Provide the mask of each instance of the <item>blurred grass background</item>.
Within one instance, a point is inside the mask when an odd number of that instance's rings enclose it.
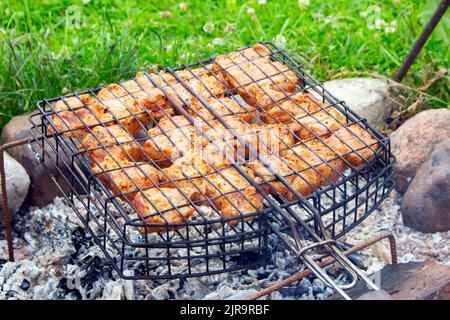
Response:
[[[137,1],[131,0],[35,1],[27,0],[19,1],[3,0],[0,5],[0,129],[12,116],[33,110],[38,100],[94,87],[132,77],[139,70],[150,70],[157,65],[176,66],[261,41],[270,40],[283,48],[322,81],[347,76],[372,75],[393,76],[438,4],[440,0],[391,0],[377,1],[355,0],[325,1],[311,0],[290,1],[260,0],[247,1],[233,0]],[[449,17],[448,12],[428,42],[405,79],[405,86],[422,96],[422,108],[448,107],[449,81],[446,71],[449,66]],[[406,103],[413,104],[418,97],[414,95]]]

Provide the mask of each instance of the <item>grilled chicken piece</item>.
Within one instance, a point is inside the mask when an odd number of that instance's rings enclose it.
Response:
[[[245,107],[241,105],[234,99],[225,97],[220,99],[212,98],[208,99],[207,102],[210,108],[215,111],[216,114],[222,117],[232,115],[237,115],[241,119],[246,122],[251,122],[255,117],[255,113],[256,111],[254,107],[250,106]],[[193,103],[187,111],[194,117],[199,117],[200,119],[209,120],[215,119],[215,117],[208,109],[208,108],[198,101],[195,103]]]
[[[329,147],[316,139],[300,145],[292,147],[284,151],[279,155],[272,155],[264,156],[263,159],[269,164],[273,171],[268,168],[258,158],[245,164],[254,171],[256,178],[266,192],[274,194],[279,193],[289,200],[294,200],[295,196],[291,190],[277,178],[273,172],[276,172],[285,178],[286,182],[290,184],[292,188],[304,196],[309,195],[323,184],[333,183],[337,181],[345,167],[344,161]]]
[[[292,178],[291,184],[296,191],[305,196],[310,194],[322,185],[336,182],[345,167],[344,161],[329,147],[320,141],[316,139],[294,147],[282,153],[282,159],[288,159],[292,162],[299,173]],[[294,200],[295,196],[290,191],[286,195],[287,200]]]
[[[294,136],[289,132],[289,130],[282,125],[265,125],[261,126],[256,124],[252,124],[248,133],[245,134],[244,139],[249,145],[249,149],[253,148],[259,155],[263,155],[277,153],[282,150],[294,144],[295,142]],[[248,157],[252,158],[258,156],[251,154],[250,149],[247,153]]]
[[[263,198],[259,192],[240,174],[238,170],[233,167],[230,167],[208,175],[204,179],[206,194],[220,211],[222,217],[226,219],[231,218],[237,218],[227,221],[230,225],[237,223],[242,215],[254,213],[262,209],[263,205]],[[243,167],[244,171],[252,178],[254,178],[251,171],[247,168]],[[252,217],[246,217],[245,221],[254,218]]]
[[[112,116],[116,122],[120,122],[133,135],[139,135],[140,131],[146,129],[146,125],[151,124],[153,117],[152,113],[147,110],[141,106],[137,99],[135,99],[129,96],[124,97],[110,100],[94,100],[90,106],[98,104],[99,106],[103,105]]]
[[[153,187],[137,194],[132,202],[137,211],[138,215],[148,224],[157,224],[153,226],[148,226],[141,228],[141,232],[163,232],[176,229],[182,226],[175,224],[185,224],[196,210],[190,203],[198,199],[199,192],[193,188],[175,189],[177,188],[159,188]]]
[[[203,177],[211,173],[230,166],[229,162],[225,158],[222,153],[215,149],[206,150],[202,149],[200,150],[191,150],[182,157],[176,160],[170,167],[162,169],[161,180],[167,185],[172,187],[176,186],[181,188],[190,187],[196,188],[202,194],[199,198],[203,204],[210,205],[207,201],[205,196],[206,190],[206,184]]]
[[[172,163],[179,158],[192,149],[201,149],[204,143],[204,141],[201,136],[197,134],[193,125],[189,125],[178,128],[165,131],[161,133],[150,136],[143,146],[145,153],[152,159],[159,162],[164,165]]]
[[[261,157],[250,161],[245,165],[253,171],[256,180],[266,192],[272,194],[279,194],[284,196],[288,191],[287,186],[277,179],[273,172],[276,172],[285,178],[289,184],[291,183],[294,177],[296,166],[295,160],[289,158],[283,159],[278,155],[269,154],[260,156]],[[261,158],[270,165],[271,169],[265,166],[261,160]]]
[[[295,74],[280,62],[270,60],[271,53],[269,49],[260,43],[250,48],[233,52],[228,54],[218,56],[215,60],[214,69],[220,71],[231,89],[236,89],[241,96],[251,105],[264,109],[276,101],[287,97],[287,93],[293,92],[298,79]]]
[[[162,117],[164,115],[161,111],[162,108],[166,111],[167,115],[171,115],[175,113],[173,109],[172,101],[181,106],[185,105],[189,106],[196,103],[199,103],[196,97],[189,92],[181,83],[177,82],[175,83],[171,83],[163,87],[162,90],[158,88],[153,89],[148,92],[147,96],[142,99],[142,102],[145,107],[155,113],[160,113]],[[192,89],[196,94],[204,99],[208,99],[211,97],[221,97],[224,93],[224,87],[214,75],[204,74],[196,78],[185,80],[186,85]]]
[[[139,146],[128,132],[119,125],[106,126],[108,127],[98,126],[92,128],[92,133],[87,134],[79,146],[79,150],[88,154],[91,161],[98,164],[103,162],[106,156],[112,156],[115,160],[126,159],[134,159],[138,160],[142,158],[142,154]]]
[[[135,197],[136,193],[139,189],[146,189],[160,183],[160,171],[148,163],[137,163],[124,159],[118,161],[109,156],[106,156],[102,163],[93,166],[92,170],[104,184],[108,188],[116,195],[120,194],[131,200]]]
[[[363,164],[374,156],[380,145],[374,138],[372,138],[369,132],[358,124],[352,124],[346,127],[342,127],[336,131],[334,131],[332,135],[326,139],[327,143],[341,156],[342,156],[353,166],[357,167]]]
[[[168,132],[175,129],[180,128],[187,126],[192,126],[192,124],[185,116],[181,115],[176,115],[174,116],[165,116],[160,119],[159,120],[156,126],[152,127],[148,131],[149,136],[155,136],[160,134],[164,132]]]
[[[288,128],[295,133],[296,137],[302,140],[307,140],[319,136],[323,136],[335,131],[341,128],[347,124],[346,120],[342,114],[335,108],[328,108],[312,114],[311,116],[306,116],[299,119],[295,119],[287,123]]]
[[[119,122],[131,133],[136,136],[144,126],[152,121],[152,117],[151,113],[141,107],[138,101],[131,97],[127,96],[120,98],[107,100],[93,99],[89,96],[85,98],[83,98],[84,102],[73,100],[69,106],[63,103],[58,102],[54,107],[56,111],[60,111],[55,108],[68,111],[58,112],[51,116],[52,121],[59,133],[64,131],[66,136],[70,137],[74,136],[82,140],[88,132],[87,128],[99,125],[110,125]]]
[[[50,134],[61,133],[68,137],[76,137],[81,141],[88,132],[87,127],[98,125],[99,122],[112,123],[113,119],[112,115],[108,112],[104,106],[99,105],[89,106],[89,104],[92,100],[91,96],[87,94],[76,97],[63,98],[54,103],[51,108],[55,111],[50,117],[52,124],[49,125]]]
[[[205,132],[215,143],[230,155],[237,161],[239,160],[238,154],[242,157],[255,157],[249,153],[253,149],[260,153],[266,153],[271,151],[269,150],[277,151],[293,144],[294,144],[294,138],[287,129],[279,125],[266,125],[262,126],[257,124],[249,124],[243,121],[236,116],[227,116],[223,118],[228,127],[232,128],[232,132],[218,120],[214,120],[210,121],[211,125]]]
[[[266,111],[261,113],[261,120],[266,123],[270,124],[283,123],[288,122],[296,118],[304,117],[319,110],[323,108],[324,104],[307,94],[300,92],[291,96],[287,99],[279,102],[270,107]]]

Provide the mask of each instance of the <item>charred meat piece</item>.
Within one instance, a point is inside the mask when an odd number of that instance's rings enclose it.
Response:
[[[275,172],[284,177],[287,181],[287,183],[291,183],[296,172],[296,164],[295,159],[285,158],[287,159],[282,159],[279,155],[267,154],[268,155],[263,155],[256,159],[250,161],[245,165],[252,170],[256,180],[267,193],[284,196],[288,191],[287,186],[277,179],[274,173]],[[261,159],[265,162],[269,164],[270,168],[266,167]]]
[[[153,116],[151,112],[142,107],[138,100],[128,96],[126,96],[121,98],[109,100],[95,100],[91,103],[91,107],[94,105],[104,106],[106,109],[112,116],[116,122],[120,122],[133,135],[138,135],[140,131],[146,129],[146,125],[150,124],[152,122]]]
[[[358,124],[352,124],[346,127],[342,127],[336,131],[334,131],[332,135],[326,139],[327,142],[339,155],[344,157],[351,165],[356,167],[360,166],[372,158],[373,158],[380,145],[375,139],[371,137],[370,133]]]
[[[207,152],[203,149],[201,150],[191,150],[191,151],[175,161],[170,167],[162,169],[161,181],[165,182],[164,186],[168,185],[172,187],[176,186],[181,188],[192,187],[200,191],[201,195],[199,198],[204,204],[208,204],[205,197],[206,187],[204,176],[221,169],[230,166],[229,162],[225,158],[223,154],[216,149],[212,149]]]
[[[137,211],[138,215],[148,224],[154,224],[142,228],[141,232],[162,232],[176,229],[181,226],[176,224],[185,224],[196,210],[192,205],[193,201],[198,200],[199,192],[193,188],[175,189],[177,188],[159,188],[153,187],[137,194],[132,202]]]
[[[159,118],[155,114],[156,112],[162,116],[175,114],[172,103],[174,102],[181,106],[189,106],[196,103],[200,103],[197,98],[193,95],[179,82],[175,82],[173,83],[169,83],[161,89],[157,88],[151,89],[147,94],[147,96],[141,99],[144,106],[154,112],[154,117],[158,119]],[[185,81],[186,85],[192,89],[196,94],[204,99],[208,99],[212,97],[222,97],[224,93],[224,87],[214,75],[204,74],[196,78],[191,78]],[[160,109],[166,110],[163,113]]]

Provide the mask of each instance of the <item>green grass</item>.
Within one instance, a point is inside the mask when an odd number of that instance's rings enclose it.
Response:
[[[187,11],[180,9],[178,1],[123,1],[119,0],[87,1],[19,1],[3,0],[0,7],[0,128],[13,116],[34,109],[38,100],[89,88],[131,77],[139,70],[148,70],[157,65],[175,66],[265,40],[274,40],[280,34],[287,40],[281,46],[322,81],[341,76],[353,76],[363,73],[392,77],[438,4],[439,0],[391,1],[376,1],[380,8],[380,18],[388,22],[395,20],[397,24],[396,30],[390,34],[384,29],[368,28],[374,12],[367,17],[360,16],[374,1],[355,0],[327,1],[310,0],[311,4],[301,9],[296,1],[283,1],[267,0],[264,6],[257,1],[221,0],[215,1],[191,0]],[[404,81],[408,86],[419,88],[430,81],[441,68],[448,69],[449,60],[449,20],[447,15],[426,45]],[[429,107],[446,107],[449,96],[448,76],[443,76],[426,89],[426,97]],[[213,23],[216,28],[208,33],[203,30],[204,23]],[[237,24],[233,32],[223,31],[230,22]],[[172,17],[164,18],[160,16],[162,11],[171,11]],[[73,4],[79,5],[79,22],[74,15],[77,11]],[[248,7],[254,8],[255,15],[248,15]]]

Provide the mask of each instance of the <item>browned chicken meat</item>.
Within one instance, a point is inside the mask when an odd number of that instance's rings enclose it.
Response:
[[[93,166],[92,170],[104,184],[107,187],[112,191],[114,195],[120,195],[132,200],[139,189],[144,190],[157,184],[160,183],[160,171],[148,163],[137,163],[124,159],[118,160],[113,158],[108,155],[104,159],[102,163]]]
[[[283,123],[293,120],[295,118],[300,118],[306,116],[319,110],[323,108],[324,104],[309,95],[305,93],[300,92],[295,94],[291,96],[286,100],[280,101],[261,113],[261,120],[265,122],[270,124]]]
[[[197,133],[193,125],[188,125],[182,127],[168,130],[158,134],[150,135],[143,145],[144,150],[147,156],[161,164],[164,165],[170,164],[177,159],[181,157],[192,149],[201,149],[204,143],[202,136]]]
[[[219,146],[231,155],[237,162],[242,157],[255,157],[251,153],[252,150],[264,154],[273,150],[278,151],[295,143],[294,138],[289,130],[280,125],[268,125],[250,124],[246,123],[235,116],[224,117],[226,125],[233,131],[228,130],[222,123],[217,120],[211,120],[212,126],[205,131],[208,136]]]
[[[291,189],[276,177],[274,173],[275,172],[284,177],[287,183],[296,191],[304,196],[309,195],[323,184],[335,183],[344,169],[344,161],[329,147],[318,140],[313,140],[290,148],[282,152],[281,155],[269,155],[261,158],[269,164],[270,168],[266,167],[263,162],[257,159],[251,161],[246,165],[253,170],[258,181],[260,181],[266,192],[274,194],[278,193],[284,196],[289,200],[294,200],[295,196]]]
[[[306,116],[301,118],[292,120],[292,121],[287,123],[288,128],[295,134],[298,139],[305,140],[317,137],[318,136],[323,136],[335,131],[341,128],[347,124],[346,120],[340,112],[335,108],[328,108],[314,113],[310,116]]]
[[[334,152],[331,146],[329,147],[317,139],[315,139],[291,148],[282,154],[282,159],[289,159],[294,162],[299,174],[293,177],[291,184],[294,189],[302,195],[306,196],[318,189],[321,185],[333,183],[339,178],[341,173],[345,167],[343,160]],[[288,192],[285,197],[291,200],[296,198],[292,192]]]
[[[287,93],[294,92],[298,79],[294,73],[281,63],[270,59],[271,52],[267,47],[261,44],[257,44],[250,48],[236,51],[228,54],[218,56],[215,60],[214,69],[220,71],[231,89],[236,89],[241,96],[251,105],[264,109],[275,102],[287,97]]]
[[[52,106],[54,113],[50,116],[51,122],[49,126],[49,130],[51,134],[62,133],[68,137],[75,137],[81,140],[89,131],[85,128],[97,125],[102,122],[105,123],[112,123],[113,117],[107,110],[105,106],[101,105],[96,105],[90,106],[89,104],[92,100],[90,95],[85,94],[78,97],[74,97],[64,98],[55,102]]]
[[[79,150],[88,154],[90,159],[95,163],[102,163],[107,155],[114,158],[112,159],[141,159],[142,155],[140,147],[130,134],[123,128],[119,125],[106,126],[108,127],[99,126],[93,127],[91,133],[87,134],[79,146]]]
[[[353,166],[357,167],[363,164],[374,156],[380,145],[365,129],[358,124],[352,124],[346,127],[342,127],[336,131],[327,139],[327,143],[333,146],[333,150],[338,154],[342,156]]]
[[[197,98],[180,83],[178,82],[166,85],[162,89],[156,88],[150,90],[142,100],[143,105],[149,110],[153,111],[154,117],[157,118],[159,117],[154,115],[157,113],[163,116],[176,114],[173,108],[173,102],[181,106],[189,106],[196,103],[199,103]],[[224,92],[224,87],[214,75],[204,74],[196,78],[192,78],[185,81],[186,85],[191,88],[191,90],[204,99],[208,99],[211,97],[221,97]]]
[[[174,188],[159,188],[153,187],[137,194],[132,202],[137,211],[138,215],[143,219],[148,226],[142,228],[142,232],[163,232],[179,228],[180,224],[185,224],[196,210],[192,205],[194,201],[198,198],[199,194],[198,190],[191,188],[178,189]]]
[[[243,215],[251,214],[261,210],[263,203],[263,198],[251,184],[241,175],[237,169],[233,167],[230,167],[206,176],[204,181],[205,185],[206,194],[220,211],[221,215],[226,219],[232,219],[228,221],[228,224],[236,224]],[[243,168],[246,174],[253,178],[254,178],[250,169]],[[251,217],[246,217],[247,221]]]
[[[97,98],[93,99],[89,96],[83,99],[87,103],[75,102],[68,106],[64,103],[59,103],[55,104],[54,108],[56,112],[51,117],[53,123],[57,132],[65,132],[66,136],[70,137],[74,136],[81,139],[85,136],[88,131],[86,128],[101,125],[105,126],[112,125],[119,122],[124,126],[133,134],[138,134],[141,129],[146,127],[144,126],[152,121],[152,117],[151,113],[143,108],[136,99],[129,97],[125,97],[108,100],[101,100]],[[64,110],[60,112],[57,111]]]
[[[237,115],[241,119],[246,122],[252,121],[255,117],[255,108],[251,106],[243,106],[233,99],[225,97],[226,98],[215,99],[217,98],[211,98],[206,101],[210,108],[219,116],[224,117],[222,116]],[[209,111],[207,107],[198,101],[191,105],[188,111],[192,116],[200,118],[204,120],[211,120],[216,117]]]
[[[284,196],[288,191],[287,186],[277,179],[274,173],[275,172],[284,177],[288,183],[291,183],[296,172],[296,168],[297,166],[295,160],[290,158],[282,159],[279,155],[267,154],[268,155],[263,155],[256,159],[250,161],[245,165],[252,170],[256,180],[267,193]],[[264,165],[264,162],[268,164],[270,168]]]

